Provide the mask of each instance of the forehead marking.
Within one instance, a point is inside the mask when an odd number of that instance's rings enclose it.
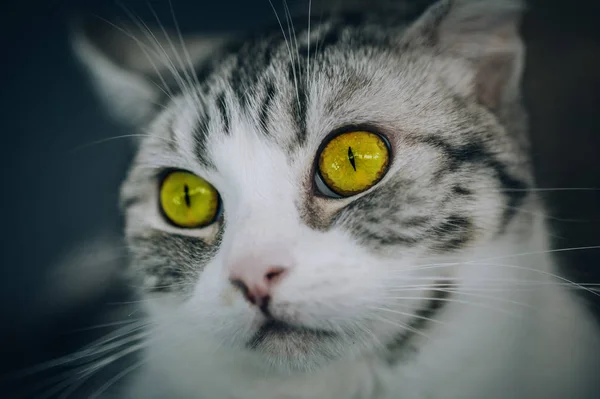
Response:
[[[274,99],[276,93],[274,84],[271,82],[267,82],[265,92],[264,98],[259,108],[259,122],[261,130],[265,133],[269,133],[269,125],[271,110],[271,105]]]
[[[216,106],[220,114],[223,125],[223,131],[226,135],[230,133],[230,116],[228,107],[226,101],[226,96],[225,91],[223,91],[217,95],[216,100]]]

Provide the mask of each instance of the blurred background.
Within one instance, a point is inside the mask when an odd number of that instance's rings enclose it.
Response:
[[[117,207],[118,187],[124,176],[133,149],[129,139],[104,140],[129,133],[105,116],[81,69],[72,56],[68,41],[67,21],[73,14],[95,14],[116,22],[127,19],[123,9],[113,0],[27,1],[5,0],[0,7],[0,26],[3,42],[2,70],[0,163],[2,172],[2,229],[0,269],[0,376],[74,350],[100,332],[80,329],[101,323],[108,304],[128,298],[126,287],[110,287],[89,302],[60,307],[47,301],[47,284],[55,266],[76,245],[101,234],[120,234],[121,220]],[[598,190],[544,191],[555,231],[554,246],[560,248],[600,245],[600,73],[600,2],[579,0],[563,1],[533,0],[524,22],[523,31],[528,51],[524,88],[531,119],[534,161],[539,186],[545,188],[594,188]],[[179,25],[184,32],[200,31],[213,32],[241,30],[258,26],[274,17],[269,0],[242,0],[208,1],[172,0]],[[600,249],[561,252],[562,265],[568,277],[583,283],[600,283]],[[124,1],[125,5],[153,26],[155,21],[148,4],[156,11],[165,27],[173,27],[168,0]],[[591,300],[590,307],[599,317],[598,304]],[[288,0],[293,5],[308,4],[306,0]],[[0,391],[0,398],[13,397],[14,393]],[[279,0],[272,1],[281,10]]]

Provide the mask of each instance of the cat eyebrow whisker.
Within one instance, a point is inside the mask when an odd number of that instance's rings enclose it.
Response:
[[[294,78],[294,83],[296,91],[296,95],[298,110],[302,108],[301,104],[299,86],[300,72],[300,59],[299,48],[295,29],[290,11],[288,5],[287,0],[283,0],[284,9],[288,30],[288,36],[290,39],[290,46],[292,50],[295,45],[295,49],[290,56],[290,61],[292,65]],[[292,54],[296,54],[296,61]],[[296,65],[298,65],[298,69],[296,69]]]
[[[292,53],[292,48],[290,43],[291,41],[291,36],[288,38],[286,35],[283,25],[275,7],[273,4],[272,0],[268,0],[271,7],[273,11],[282,33],[289,55],[293,73],[295,87],[296,89],[296,94],[298,107],[300,107],[300,103],[297,76],[294,60]],[[287,13],[286,15],[286,21],[287,19]],[[289,28],[289,21],[288,26]]]
[[[198,87],[199,84],[185,44],[182,37],[171,0],[169,0],[170,11],[176,28],[176,31],[182,43],[183,51],[187,59],[188,64],[187,67],[174,44],[169,34],[160,20],[156,12],[150,3],[147,4],[173,53],[178,64],[179,64],[179,68],[175,68],[179,77],[181,77],[180,69],[183,73],[181,80],[183,85],[182,89],[186,89],[187,93],[190,94],[195,102],[196,103],[191,106],[196,110],[197,118],[200,118],[199,110],[202,106],[198,91],[194,86]],[[157,44],[162,48],[162,46],[155,36],[153,35]],[[168,55],[163,48],[163,52],[168,59]]]
[[[183,68],[185,78],[176,66],[164,47],[150,28],[146,23],[123,4],[118,3],[131,20],[154,46],[164,65],[169,71],[181,90],[185,94],[183,97],[193,111],[198,121],[201,117],[200,112],[200,108],[201,103],[198,92],[192,87],[187,68]],[[151,5],[147,4],[157,20],[157,22],[173,52],[177,61],[183,67],[183,63],[177,52],[171,39]]]
[[[98,18],[124,34],[131,39],[135,41],[138,46],[145,56],[159,78],[162,84],[162,86],[156,83],[157,82],[152,82],[153,86],[159,89],[162,93],[166,95],[168,99],[173,100],[174,96],[173,92],[171,91],[159,69],[154,61],[150,55],[149,51],[156,56],[160,55],[155,51],[151,49],[131,32],[127,29],[123,27],[119,26],[112,22],[102,17],[98,16]],[[126,10],[123,11],[127,12]]]
[[[307,36],[307,50],[306,73],[306,84],[308,88],[310,81],[310,43],[311,23],[312,1],[313,0],[309,0],[308,3],[308,13]]]
[[[174,8],[172,0],[168,0],[171,15],[180,44],[187,62],[187,66],[189,74],[193,77],[193,83],[198,87],[200,86],[200,82],[197,75],[188,49],[179,25],[179,23],[176,17]],[[172,45],[174,53],[175,51],[174,45]],[[163,27],[163,31],[166,33]],[[155,16],[157,14],[154,12]],[[158,19],[158,16],[155,17]]]
[[[72,149],[72,151],[78,151],[84,149],[88,147],[113,141],[123,139],[137,137],[152,137],[150,138],[161,140],[168,144],[171,143],[177,143],[173,140],[168,138],[150,135],[151,134],[145,134],[139,133],[137,134],[130,134],[115,136],[97,140],[89,143],[83,144]]]

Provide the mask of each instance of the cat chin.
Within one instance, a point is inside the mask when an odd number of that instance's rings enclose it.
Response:
[[[317,354],[308,356],[294,357],[293,353],[283,355],[261,354],[261,358],[257,365],[260,370],[269,374],[290,375],[305,374],[312,373],[324,368],[333,363],[333,361],[338,359],[338,357],[331,358],[327,356]]]
[[[352,357],[373,349],[374,344],[362,336],[355,336],[347,334],[337,334],[325,331],[300,328],[286,329],[290,326],[285,326],[261,332],[257,332],[245,346],[244,351],[254,359],[253,364],[263,372],[268,374],[293,375],[317,372],[343,359]]]
[[[313,372],[327,366],[349,352],[343,350],[343,346],[338,337],[323,335],[319,332],[292,332],[280,335],[276,333],[258,343],[254,342],[246,346],[247,350],[256,355],[260,368],[269,373],[293,374]]]

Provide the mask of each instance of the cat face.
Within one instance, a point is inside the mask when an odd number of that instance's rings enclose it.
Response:
[[[225,348],[243,351],[272,367],[287,370],[309,370],[347,354],[384,349],[390,344],[408,340],[425,324],[416,315],[431,314],[443,308],[440,287],[467,274],[462,263],[469,255],[504,235],[516,218],[515,208],[523,203],[529,175],[524,162],[517,88],[521,47],[517,36],[514,4],[476,8],[439,2],[415,20],[373,14],[360,19],[336,16],[297,31],[298,51],[291,51],[280,32],[269,32],[203,57],[201,73],[180,72],[177,92],[169,92],[161,110],[137,112],[148,117],[136,157],[122,191],[132,269],[149,298],[151,316],[187,337],[209,335]],[[195,226],[183,226],[168,215],[162,195],[166,182],[175,173],[207,183],[214,202],[208,218]],[[183,207],[202,206],[203,197],[189,197],[186,182]],[[341,190],[333,176],[347,183],[356,190]],[[335,162],[327,161],[326,151],[334,151]],[[368,175],[375,154],[377,171]],[[131,73],[113,64],[117,74]],[[365,172],[363,181],[352,174]]]

